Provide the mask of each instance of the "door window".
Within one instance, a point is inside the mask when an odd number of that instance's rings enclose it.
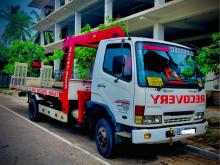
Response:
[[[132,77],[132,66],[131,53],[131,49],[129,44],[127,43],[123,43],[118,44],[109,44],[106,49],[103,67],[103,71],[106,73],[111,75],[115,77],[128,82],[131,81]]]

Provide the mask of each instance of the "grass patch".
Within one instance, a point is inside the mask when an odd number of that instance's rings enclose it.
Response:
[[[8,95],[13,95],[13,93],[10,89],[6,88],[1,88],[0,91],[0,93]]]
[[[208,121],[210,129],[211,128],[215,128],[220,129],[220,117],[218,116],[214,117],[210,117],[206,119]]]
[[[220,140],[219,132],[218,129],[209,128],[205,134],[204,136],[204,140],[207,142],[218,142],[216,141]]]

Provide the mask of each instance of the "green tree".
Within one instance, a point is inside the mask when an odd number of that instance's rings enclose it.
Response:
[[[89,77],[88,72],[89,74],[92,68],[92,64],[94,63],[96,55],[97,50],[94,48],[81,46],[77,46],[75,50],[76,68],[77,71],[81,79],[85,79],[83,80],[89,79]],[[112,27],[116,26],[120,26],[125,34],[128,34],[127,26],[127,22],[123,21],[120,19],[113,20],[112,18],[108,17],[105,19],[109,22],[108,23],[107,25],[103,24],[101,24],[98,26],[98,30],[103,30]],[[90,25],[88,24],[86,24],[82,29],[81,33],[84,34],[86,34],[92,32],[92,29]]]
[[[196,61],[200,70],[203,74],[206,74],[210,72],[214,72],[217,77],[219,77],[220,73],[220,66],[219,62],[220,54],[220,32],[216,32],[211,35],[212,42],[210,45],[203,47],[197,52]]]
[[[88,73],[91,71],[92,64],[94,63],[96,55],[97,50],[94,48],[79,46],[80,47],[76,47],[75,50],[76,67],[76,69],[78,72],[81,79],[85,80],[89,79]]]
[[[15,40],[27,41],[31,36],[31,32],[30,27],[32,25],[31,18],[28,14],[21,10],[19,6],[15,6],[11,5],[13,6],[7,6],[7,9],[5,10],[0,10],[0,19],[3,19],[7,21],[7,26],[6,24],[5,30],[2,36],[3,40],[7,41],[6,42],[6,43],[10,43]]]
[[[220,75],[220,65],[219,61],[220,55],[220,32],[218,32],[211,34],[212,43],[211,41],[210,45],[203,47],[199,50],[196,52],[195,61],[190,58],[185,59],[185,61],[184,65],[186,65],[189,67],[182,70],[182,73],[183,77],[188,79],[189,78],[197,73],[197,70],[192,68],[196,68],[195,64],[196,65],[201,73],[205,75],[206,74],[211,72],[215,74],[216,76],[214,79],[205,81],[212,81],[218,79]]]
[[[62,50],[54,50],[53,55],[51,56],[45,57],[43,60],[44,64],[47,64],[54,61],[54,60],[61,59],[64,57],[64,51]]]
[[[4,67],[8,62],[8,49],[2,44],[0,44],[0,72],[2,72],[4,68]]]
[[[46,58],[45,57],[43,47],[37,44],[33,44],[32,42],[28,41],[29,42],[25,42],[17,40],[12,43],[11,47],[9,47],[8,58],[8,63],[4,68],[4,72],[10,74],[11,74],[14,72],[14,68],[15,62],[18,62],[29,63],[29,64],[35,60],[41,60],[41,61]],[[29,73],[31,73],[31,70],[29,70]]]
[[[118,26],[120,26],[125,34],[128,35],[128,25],[127,21],[123,21],[122,19],[118,18],[114,19],[108,16],[107,18],[106,16],[106,19],[108,23],[107,25],[105,24],[101,24],[98,26],[98,30],[103,30],[107,28]]]

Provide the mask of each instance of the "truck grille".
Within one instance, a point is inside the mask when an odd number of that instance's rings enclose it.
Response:
[[[166,112],[165,111],[164,116],[178,116],[187,115],[191,115],[195,112],[193,111],[178,111],[180,112],[177,111],[175,112]]]
[[[182,117],[180,118],[174,118],[168,119],[164,119],[164,123],[170,123],[183,122],[190,121],[191,117]]]

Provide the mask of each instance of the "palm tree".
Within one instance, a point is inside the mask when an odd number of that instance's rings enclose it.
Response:
[[[21,10],[19,6],[15,6],[11,5],[12,6],[7,6],[7,10],[0,10],[0,19],[3,19],[7,21],[7,26],[6,24],[5,30],[2,36],[2,38],[7,42],[5,43],[10,43],[15,40],[27,41],[31,36],[31,32],[30,27],[33,23],[32,24],[31,18],[28,14]]]
[[[45,43],[46,45],[53,42],[54,40],[54,32],[50,31],[45,31],[44,34]],[[37,22],[38,22],[42,19],[38,12],[37,13],[34,9],[32,12],[31,10],[31,14],[36,18]],[[38,30],[31,38],[31,39],[33,42],[37,41],[40,37],[40,33]]]

